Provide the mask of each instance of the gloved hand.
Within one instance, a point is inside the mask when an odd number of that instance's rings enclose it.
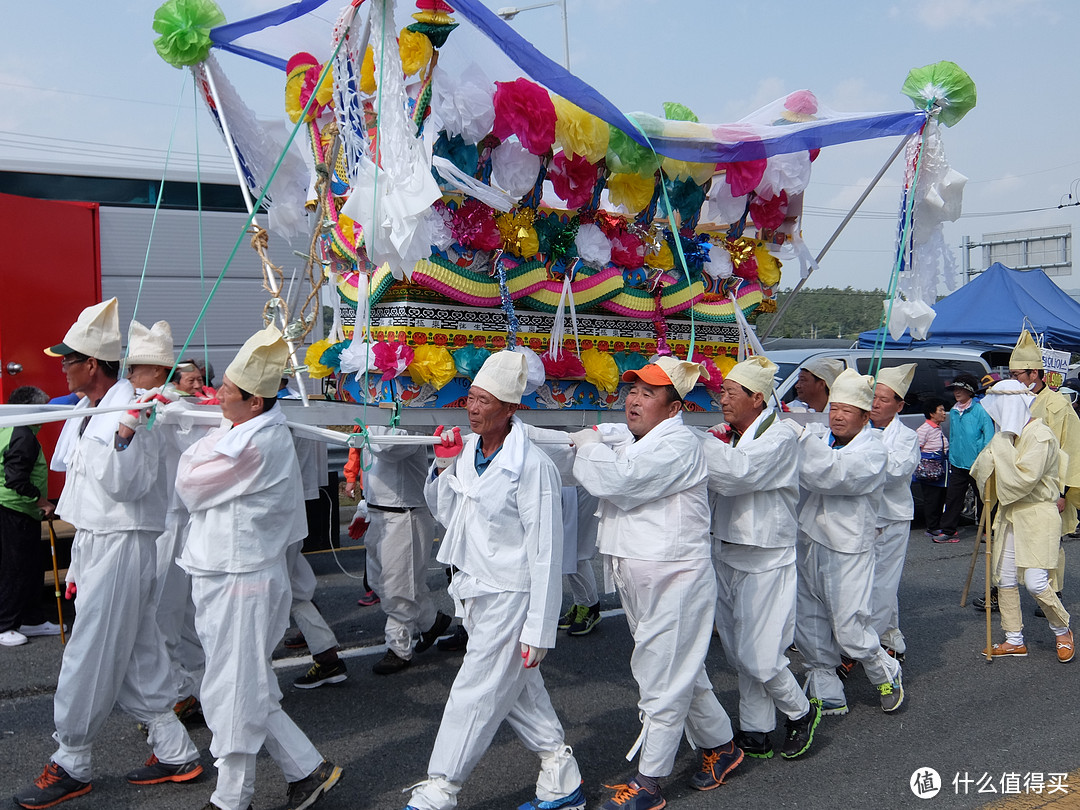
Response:
[[[123,426],[134,432],[140,425],[146,425],[148,420],[148,409],[139,409],[125,412],[120,418],[119,423]]]
[[[209,386],[204,386],[198,396],[198,402],[202,405],[220,405],[217,393],[215,389]]]
[[[599,431],[595,427],[591,427],[569,434],[569,438],[571,445],[579,448],[587,444],[602,442],[603,438]]]
[[[359,540],[367,530],[369,526],[368,514],[365,502],[361,501],[357,506],[356,512],[348,527],[348,531],[349,537],[353,540]]]
[[[524,643],[520,644],[522,658],[524,659],[524,666],[527,668],[534,668],[538,666],[547,654],[547,649],[534,647]]]
[[[158,387],[145,391],[137,400],[139,402],[149,402],[153,401],[164,405],[177,400],[181,398],[181,394],[170,382],[164,386]]]
[[[436,428],[434,435],[441,438],[441,444],[435,445],[435,463],[437,468],[444,469],[450,466],[462,451],[464,446],[460,434],[460,428],[455,427],[451,430],[446,429],[441,425]]]
[[[718,439],[726,443],[730,443],[732,439],[732,431],[730,426],[726,423],[719,423],[708,430],[707,432]]]
[[[77,587],[75,581],[67,582],[67,587],[65,593],[65,599],[72,600],[76,597],[77,593]]]

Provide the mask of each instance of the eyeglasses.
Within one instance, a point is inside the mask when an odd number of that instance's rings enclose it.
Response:
[[[66,357],[62,359],[61,365],[62,369],[66,370],[71,366],[77,364],[87,362],[90,358],[71,359],[71,358]]]
[[[1030,370],[1010,370],[1009,374],[1011,379],[1015,380],[1019,380],[1023,376],[1027,376],[1033,374],[1034,372]]]

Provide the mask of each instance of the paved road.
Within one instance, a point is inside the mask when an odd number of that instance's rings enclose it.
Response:
[[[905,672],[906,704],[896,715],[881,713],[874,690],[860,674],[848,687],[850,715],[822,720],[813,750],[802,760],[745,761],[725,786],[704,795],[683,787],[697,760],[685,744],[664,790],[671,806],[691,810],[721,805],[751,808],[981,807],[1002,798],[1002,780],[1016,773],[1020,792],[1041,775],[1044,792],[1027,794],[1025,807],[1080,805],[1080,752],[1075,740],[1080,721],[1080,661],[1064,666],[1055,660],[1052,633],[1032,614],[1032,600],[1023,596],[1031,656],[987,664],[979,655],[985,636],[983,614],[957,604],[972,547],[973,529],[967,528],[960,544],[936,546],[915,529],[901,593],[904,629],[910,642]],[[305,665],[302,658],[278,660],[285,707],[326,756],[346,767],[343,780],[319,807],[401,810],[407,797],[400,792],[424,776],[427,758],[460,656],[433,650],[417,657],[414,666],[394,676],[373,676],[370,667],[381,653],[381,612],[355,606],[360,584],[342,573],[329,553],[310,557],[322,584],[317,600],[348,651],[349,681],[307,692],[290,687]],[[633,772],[623,757],[638,733],[635,686],[629,674],[630,637],[613,596],[601,603],[610,612],[592,636],[562,639],[542,667],[555,706],[582,766],[591,809],[604,799],[601,783],[624,782]],[[8,795],[39,773],[52,751],[51,696],[60,659],[60,639],[37,639],[22,648],[0,648],[0,796]],[[95,749],[94,792],[65,806],[75,808],[200,808],[212,790],[211,775],[185,786],[132,787],[121,776],[148,755],[142,737],[128,717],[115,712]],[[461,794],[459,807],[480,810],[512,810],[531,797],[538,763],[504,727]],[[262,755],[255,804],[261,810],[284,806],[284,782],[273,763]],[[734,715],[737,708],[736,681],[716,644],[707,663],[721,703]],[[913,772],[934,768],[942,777],[941,793],[928,801],[917,798],[908,785]],[[1076,613],[1080,603],[1080,543],[1070,542],[1066,604]],[[339,552],[340,565],[356,574],[363,568],[362,549]],[[210,771],[209,732],[200,727],[192,732]],[[1050,792],[1054,773],[1067,774],[1068,793]],[[431,565],[431,585],[446,584],[436,564]],[[981,564],[974,587],[981,588]]]

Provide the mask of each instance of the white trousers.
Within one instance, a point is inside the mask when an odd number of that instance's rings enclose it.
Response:
[[[910,521],[894,521],[879,529],[874,546],[874,578],[871,596],[871,622],[882,643],[899,653],[906,653],[906,643],[899,627],[898,593],[910,535]]]
[[[876,685],[892,681],[900,672],[900,664],[884,652],[870,622],[870,597],[873,581],[873,550],[851,554],[838,552],[801,537],[797,549],[798,568],[796,642],[809,670],[808,693],[830,705],[847,705],[843,685],[835,670],[841,661],[841,653],[861,663],[870,682]]]
[[[223,810],[247,810],[254,791],[256,754],[263,745],[291,783],[307,777],[320,765],[322,758],[310,741],[280,707],[281,691],[271,664],[271,653],[287,627],[291,595],[285,558],[258,572],[192,576],[192,591],[196,609],[196,626],[206,654],[206,669],[200,697],[207,724],[213,734],[210,751],[215,756],[219,779],[210,800]]]
[[[80,781],[91,781],[91,746],[115,704],[149,727],[148,741],[160,761],[176,765],[196,759],[199,753],[172,710],[175,699],[168,658],[153,607],[156,532],[95,532],[78,530],[74,541],[78,563],[77,619],[64,650],[54,701],[55,739],[60,746],[51,759]]]
[[[789,668],[789,661],[785,654],[794,637],[797,574],[794,563],[769,570],[753,573],[737,570],[714,556],[718,585],[715,623],[728,662],[737,671],[740,697],[739,724],[743,731],[769,732],[775,729],[777,708],[790,719],[802,717],[809,709],[809,701]]]
[[[302,543],[292,543],[285,551],[292,597],[290,609],[291,616],[304,636],[310,653],[316,655],[338,646],[337,638],[313,602],[317,581],[311,566],[301,552]]]
[[[386,616],[385,639],[387,645],[400,659],[411,660],[413,639],[433,626],[436,616],[436,609],[427,585],[427,569],[430,561],[435,530],[432,516],[425,507],[418,507],[402,513],[390,512],[369,507],[370,524],[365,537],[368,583],[380,597],[380,606]]]
[[[456,794],[490,744],[499,726],[505,719],[527,749],[540,754],[542,765],[536,788],[541,801],[553,801],[571,794],[582,783],[578,765],[565,744],[563,729],[554,710],[538,668],[524,668],[519,639],[528,611],[528,593],[506,592],[463,599],[463,623],[469,635],[469,645],[450,692],[428,766],[429,780],[415,790],[408,804],[420,810],[449,810],[456,805]],[[444,786],[433,790],[432,783]]]
[[[726,744],[734,737],[730,720],[715,695],[704,664],[710,641],[716,600],[716,579],[711,560],[651,561],[611,557],[612,573],[635,645],[630,667],[639,687],[639,707],[643,722],[638,769],[643,775],[658,778],[670,775],[681,738],[685,734],[692,746],[710,748]]]
[[[176,684],[175,695],[177,701],[198,693],[204,666],[204,657],[194,625],[194,607],[191,596],[190,576],[175,561],[182,551],[187,529],[188,513],[184,510],[171,510],[166,517],[167,528],[156,540],[158,580],[156,590],[157,621],[163,635]]]

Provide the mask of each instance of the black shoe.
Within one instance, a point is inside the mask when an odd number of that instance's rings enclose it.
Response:
[[[197,759],[190,762],[173,765],[160,762],[154,754],[146,761],[145,765],[126,774],[125,778],[129,783],[137,785],[145,785],[160,784],[168,782],[187,782],[195,779],[203,773],[203,768]]]
[[[283,641],[283,646],[287,649],[303,649],[307,648],[307,642],[302,632],[296,631],[297,632],[286,635]]]
[[[998,601],[997,588],[992,586],[990,598],[991,605],[990,606],[991,612],[998,612]],[[981,596],[977,596],[972,599],[972,604],[975,609],[980,610],[985,610],[986,606],[985,598]]]
[[[841,663],[836,668],[837,675],[842,681],[846,681],[857,665],[856,661],[844,655],[841,655]]]
[[[882,648],[886,653],[886,654],[895,659],[898,663],[903,664],[905,660],[905,653],[897,651],[883,644],[882,643]]]
[[[374,674],[385,675],[396,673],[410,666],[411,660],[401,658],[391,650],[388,649],[383,658],[374,664],[372,670]]]
[[[50,761],[41,774],[31,785],[15,794],[14,800],[17,805],[26,808],[45,808],[90,792],[92,788],[91,782],[81,782],[72,777],[60,766]]]
[[[303,689],[313,689],[326,684],[335,684],[347,680],[347,669],[344,661],[338,659],[329,664],[325,665],[315,662],[306,674],[293,681],[295,687]]]
[[[767,733],[761,732],[743,731],[741,730],[735,733],[734,744],[743,751],[745,755],[754,758],[768,759],[773,757],[774,751]]]
[[[287,796],[287,810],[302,810],[311,806],[337,783],[342,773],[342,769],[325,759],[313,773],[301,780],[289,784]]]
[[[577,606],[575,617],[567,631],[568,636],[583,636],[588,634],[600,623],[601,619],[598,604],[590,607],[584,606]]]
[[[557,624],[557,629],[562,630],[568,630],[576,617],[578,605],[574,604],[563,614],[560,617]]]
[[[458,625],[450,636],[440,639],[435,646],[440,650],[449,652],[466,651],[468,640],[468,634],[463,625]]]
[[[1046,618],[1045,613],[1041,605],[1036,604],[1034,615],[1039,618]],[[1060,602],[1062,597],[1062,592],[1055,592]]]
[[[437,612],[435,620],[432,626],[426,631],[422,633],[420,639],[416,642],[414,650],[417,653],[422,653],[431,647],[439,638],[445,634],[452,621],[452,617],[442,612]]]
[[[814,733],[821,719],[821,701],[815,698],[810,700],[810,706],[807,712],[801,717],[795,720],[787,719],[785,740],[781,752],[781,756],[786,759],[794,759],[804,754],[809,750],[814,738]]]

